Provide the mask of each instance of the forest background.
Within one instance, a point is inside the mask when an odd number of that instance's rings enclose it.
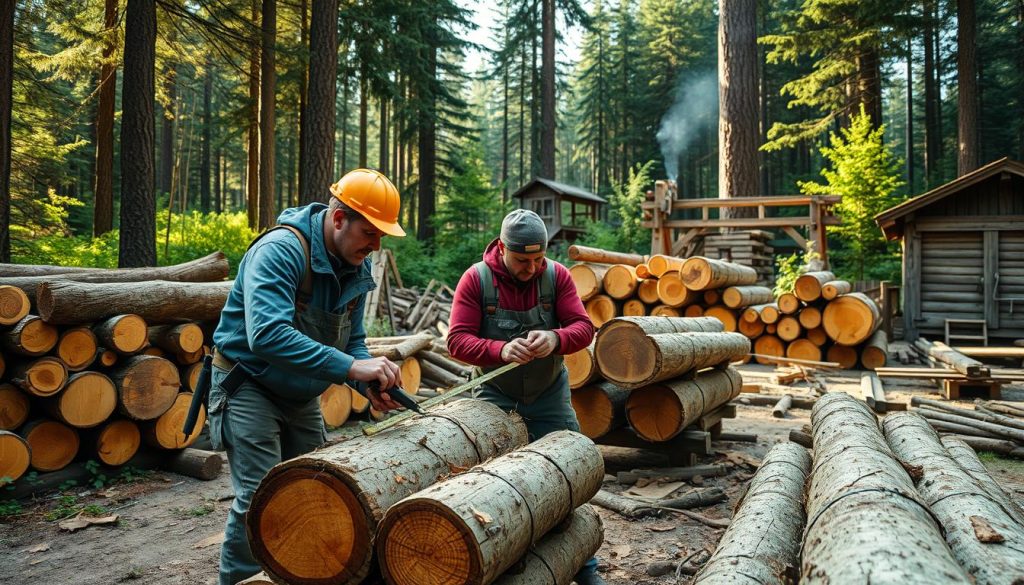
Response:
[[[389,240],[406,283],[422,284],[434,276],[453,284],[494,236],[515,191],[538,175],[581,187],[610,199],[601,221],[589,226],[584,241],[613,249],[649,253],[649,233],[640,228],[639,204],[655,179],[672,178],[683,197],[731,197],[803,193],[841,193],[843,226],[829,234],[834,267],[845,278],[899,280],[899,252],[870,221],[873,214],[1003,156],[1024,160],[1024,0],[591,0],[496,0],[486,12],[495,17],[473,35],[487,46],[474,46],[467,40],[479,19],[476,2],[396,0],[0,0],[0,261],[97,266],[172,264],[222,249],[235,268],[249,241],[286,207],[325,199],[328,185],[353,167],[375,167],[391,177],[402,193],[402,220],[411,237]],[[782,260],[783,267],[799,266],[799,257]],[[567,53],[564,34],[578,40]]]

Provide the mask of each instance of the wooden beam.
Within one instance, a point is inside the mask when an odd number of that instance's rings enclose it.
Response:
[[[803,250],[807,250],[807,241],[792,227],[786,226],[781,229],[795,241]]]

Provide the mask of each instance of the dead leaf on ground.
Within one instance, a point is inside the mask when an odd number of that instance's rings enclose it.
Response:
[[[117,514],[113,515],[101,517],[90,517],[79,513],[77,516],[60,522],[58,525],[60,529],[72,532],[94,525],[107,525],[116,524],[120,518]]]
[[[200,549],[208,547],[214,545],[222,543],[224,538],[224,532],[221,532],[210,536],[200,541],[193,545],[193,548]]]
[[[633,550],[631,546],[627,544],[621,544],[610,547],[610,556],[617,558],[623,558],[628,556],[632,554]]]
[[[685,482],[679,481],[674,482],[662,483],[653,483],[640,487],[634,486],[625,492],[628,494],[646,498],[659,499],[663,498],[674,492],[685,485]]]
[[[970,519],[975,535],[979,542],[986,543],[1001,543],[1005,541],[1005,537],[993,528],[989,522],[984,518],[980,516],[974,515]]]
[[[27,549],[23,552],[32,553],[36,553],[48,551],[50,550],[50,543],[41,543],[29,549]]]

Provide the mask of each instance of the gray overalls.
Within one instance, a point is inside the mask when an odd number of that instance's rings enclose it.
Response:
[[[271,468],[281,462],[309,452],[323,444],[326,436],[318,397],[306,400],[292,401],[273,394],[250,376],[230,397],[220,385],[228,373],[224,357],[214,361],[209,399],[209,417],[211,441],[215,449],[226,448],[235,498],[229,512],[221,553],[220,585],[232,585],[259,572],[260,568],[251,554],[245,527],[245,518],[255,489]],[[302,243],[306,258],[306,272],[296,296],[296,308],[292,324],[298,331],[318,342],[345,351],[351,331],[351,315],[356,302],[348,304],[344,313],[331,313],[309,304],[312,293],[312,275],[309,243],[299,231],[289,226],[276,226],[294,232]]]
[[[571,406],[569,383],[562,356],[554,354],[524,364],[482,386],[478,398],[494,404],[507,411],[515,411],[521,415],[526,423],[531,441],[558,430],[580,430],[576,415]],[[527,336],[531,330],[552,330],[560,327],[554,310],[555,288],[554,263],[548,261],[546,270],[537,281],[537,305],[526,311],[515,311],[499,308],[497,288],[492,271],[483,261],[474,265],[480,277],[483,315],[479,337],[507,341]]]

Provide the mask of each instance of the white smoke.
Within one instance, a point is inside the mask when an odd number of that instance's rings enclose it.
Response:
[[[675,93],[675,102],[662,118],[656,137],[659,142],[668,178],[675,182],[679,172],[678,164],[680,156],[702,129],[717,121],[718,96],[717,73],[709,73],[701,76],[691,77],[680,81]]]

